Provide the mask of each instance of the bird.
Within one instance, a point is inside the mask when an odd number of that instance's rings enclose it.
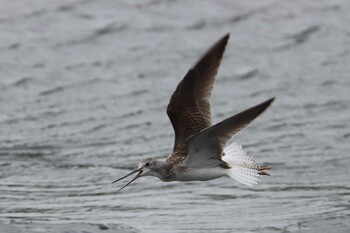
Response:
[[[211,120],[211,108],[209,102],[219,68],[230,34],[227,33],[209,48],[188,71],[184,77],[179,83],[171,97],[166,111],[174,130],[175,136],[172,153],[164,160],[160,160],[153,157],[149,157],[144,159],[138,164],[137,168],[128,174],[112,182],[115,183],[136,173],[136,176],[116,191],[119,192],[140,177],[149,176],[157,177],[162,181],[168,182],[173,181],[206,181],[226,176],[231,178],[245,185],[252,186],[260,182],[262,176],[268,176],[268,171],[271,167],[257,165],[251,156],[249,156],[242,146],[234,142],[227,146],[226,143],[237,133],[244,128],[269,107],[276,97],[273,97],[259,104],[212,125]]]

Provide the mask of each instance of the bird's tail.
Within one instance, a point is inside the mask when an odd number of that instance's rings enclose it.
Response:
[[[260,178],[264,175],[270,175],[265,171],[272,169],[267,166],[258,166],[255,162],[251,157],[247,155],[247,152],[242,149],[242,146],[235,143],[233,143],[224,149],[224,155],[222,159],[229,164],[230,164],[231,168],[227,170],[227,175],[241,183],[246,185],[251,186],[260,182]]]

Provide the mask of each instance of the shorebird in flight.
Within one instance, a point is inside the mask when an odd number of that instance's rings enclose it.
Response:
[[[143,159],[138,165],[137,169],[113,182],[114,183],[136,173],[136,176],[117,191],[118,192],[140,177],[147,176],[154,176],[163,181],[203,181],[215,179],[225,176],[230,177],[241,183],[251,186],[258,183],[262,175],[269,175],[266,171],[271,168],[267,166],[258,166],[252,158],[248,156],[241,146],[235,143],[225,147],[228,140],[246,126],[258,116],[273,102],[273,98],[230,117],[214,125],[211,124],[211,113],[209,101],[214,84],[216,76],[229,37],[229,33],[214,44],[195,64],[187,73],[177,87],[171,98],[167,108],[167,113],[174,129],[175,135],[173,150],[169,157],[164,162],[152,157]]]

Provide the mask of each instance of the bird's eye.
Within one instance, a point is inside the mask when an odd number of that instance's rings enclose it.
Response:
[[[148,163],[146,163],[145,166],[147,167],[151,164]]]

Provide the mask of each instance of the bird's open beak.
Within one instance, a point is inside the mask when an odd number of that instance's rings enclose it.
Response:
[[[113,183],[114,183],[126,178],[135,173],[137,173],[137,174],[132,180],[127,183],[122,187],[118,190],[116,191],[118,192],[120,191],[130,184],[138,178],[139,178],[142,172],[142,169],[137,169],[128,174],[112,182]]]

